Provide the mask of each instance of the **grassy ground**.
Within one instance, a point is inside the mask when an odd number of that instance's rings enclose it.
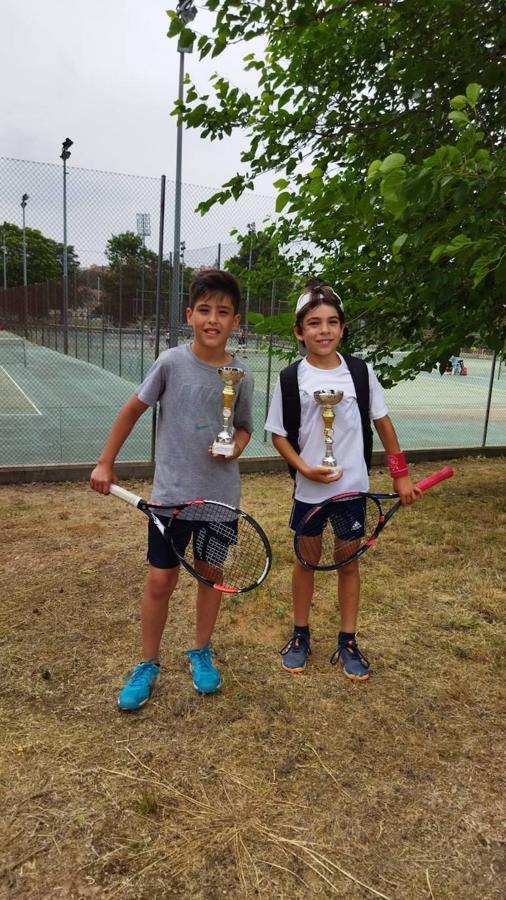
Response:
[[[114,704],[122,673],[136,661],[139,598],[144,574],[144,523],[139,513],[77,485],[39,485],[1,488],[3,526],[1,629],[3,648],[1,758],[3,813],[0,823],[3,898],[109,898],[217,900],[221,898],[391,898],[395,900],[501,899],[505,894],[503,749],[501,664],[504,630],[504,460],[456,462],[454,478],[429,492],[413,511],[401,511],[363,564],[363,602],[359,638],[375,672],[367,684],[351,684],[328,662],[338,627],[332,574],[318,578],[312,625],[314,650],[308,674],[296,678],[282,673],[277,652],[290,634],[290,540],[286,525],[292,484],[283,474],[245,477],[242,504],[264,523],[275,549],[274,570],[262,589],[239,605],[225,604],[214,641],[225,681],[221,694],[203,699],[194,692],[180,651],[192,643],[193,582],[182,575],[165,638],[163,678],[159,690],[140,714],[120,715]],[[378,488],[388,486],[386,475],[375,472],[371,483]],[[438,466],[413,466],[417,478]],[[133,486],[146,494],[146,483]]]

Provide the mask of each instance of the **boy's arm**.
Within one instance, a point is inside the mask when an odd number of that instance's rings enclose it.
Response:
[[[113,468],[117,454],[139,418],[149,406],[133,395],[122,407],[115,420],[97,464],[90,475],[90,486],[99,493],[108,494],[111,482],[117,481]]]
[[[280,453],[290,466],[300,472],[302,475],[310,480],[325,483],[330,483],[338,480],[342,477],[342,473],[335,475],[325,466],[318,466],[314,467],[308,466],[292,446],[286,437],[272,433],[272,441],[275,448]]]
[[[397,457],[402,454],[395,429],[389,416],[387,415],[374,421],[374,425],[385,451],[387,458],[387,463],[389,463],[388,456]],[[393,479],[393,488],[399,495],[402,505],[411,505],[423,492],[414,485],[407,471],[407,464],[405,467],[406,474],[400,475],[396,477],[394,471],[389,464],[390,472]]]

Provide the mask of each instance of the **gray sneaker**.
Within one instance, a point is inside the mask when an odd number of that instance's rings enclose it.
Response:
[[[331,664],[334,665],[340,661],[343,667],[343,672],[345,676],[351,680],[363,681],[368,679],[370,674],[370,666],[368,661],[363,655],[359,649],[355,639],[349,641],[339,642],[335,651],[330,660]]]
[[[284,670],[294,674],[302,673],[306,667],[307,660],[311,653],[309,640],[303,635],[295,631],[288,642],[280,651],[282,658],[282,666]]]

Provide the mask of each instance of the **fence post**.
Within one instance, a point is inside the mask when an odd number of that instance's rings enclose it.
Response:
[[[266,421],[269,408],[270,388],[271,381],[272,363],[272,354],[273,336],[272,331],[269,337],[268,361],[267,378],[266,396],[265,417]],[[268,442],[267,441],[267,433],[264,428],[264,443]]]
[[[123,278],[122,261],[120,258],[119,263],[119,359],[118,363],[119,371],[118,373],[121,378],[122,375],[122,323],[123,301]]]
[[[497,355],[497,351],[494,351],[491,370],[486,410],[482,443],[482,447],[486,447],[486,442],[490,412],[491,400]]]
[[[159,235],[156,290],[155,317],[155,359],[158,357],[160,348],[161,303],[161,294],[163,267],[164,227],[165,211],[166,175],[161,175],[161,182],[160,206],[159,223]],[[157,409],[156,411],[156,406],[153,408],[152,419],[151,454],[151,461],[154,461],[156,445]]]

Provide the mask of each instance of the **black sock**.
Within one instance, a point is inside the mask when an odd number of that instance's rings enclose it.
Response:
[[[308,643],[310,639],[310,630],[308,625],[302,626],[294,625],[294,632],[300,635],[305,638]]]
[[[351,633],[341,632],[340,630],[338,637],[338,642],[339,644],[343,643],[347,643],[354,640],[355,638],[355,632]]]

